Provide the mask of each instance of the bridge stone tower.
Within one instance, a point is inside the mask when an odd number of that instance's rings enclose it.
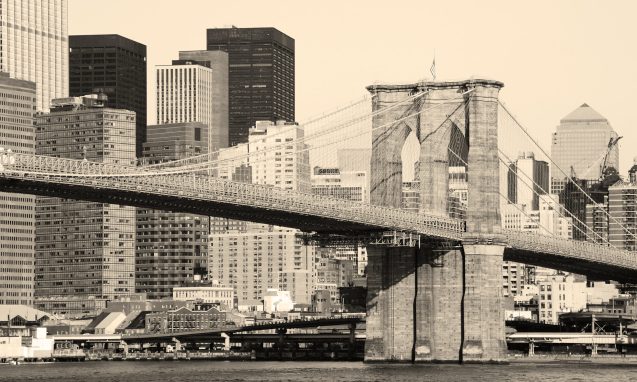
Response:
[[[371,203],[400,208],[402,193],[402,169],[401,150],[409,134],[414,131],[421,144],[419,177],[420,181],[421,211],[448,217],[449,165],[466,165],[468,188],[467,233],[463,242],[430,241],[422,244],[419,248],[370,246],[368,250],[368,287],[366,361],[431,362],[499,362],[504,359],[506,348],[501,283],[501,266],[504,247],[501,232],[499,204],[499,171],[497,143],[498,94],[503,83],[487,80],[469,80],[457,82],[428,82],[409,85],[375,85],[367,88],[374,96],[373,110],[394,105],[392,111],[374,116],[371,173]],[[416,92],[427,92],[409,103],[397,104]]]

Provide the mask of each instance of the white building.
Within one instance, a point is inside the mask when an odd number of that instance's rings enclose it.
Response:
[[[539,297],[538,301],[539,305],[539,320],[541,323],[554,324],[559,324],[559,315],[562,313],[576,312],[583,311],[586,307],[587,302],[586,285],[585,281],[577,281],[573,275],[554,275],[538,283],[539,291]]]
[[[0,27],[0,71],[9,73],[12,78],[36,82],[37,100],[37,110],[47,112],[52,98],[68,97],[69,75],[68,59],[69,51],[68,42],[67,19],[68,8],[67,0],[0,0],[2,23]]]
[[[179,51],[179,60],[193,60],[199,62],[209,63],[213,70],[212,77],[212,122],[209,126],[211,133],[209,136],[209,145],[212,149],[211,152],[217,149],[229,147],[229,57],[227,52],[222,51],[218,51],[198,50],[200,51]]]
[[[249,165],[252,170],[252,183],[270,185],[279,188],[304,192],[311,192],[310,176],[309,155],[306,144],[299,140],[304,137],[304,129],[295,123],[280,121],[273,123],[269,121],[257,121],[256,126],[250,129],[248,145],[249,157]]]
[[[227,219],[213,219],[209,244],[209,277],[235,289],[239,306],[260,306],[268,289],[276,288],[288,291],[293,302],[309,304],[314,283],[313,274],[315,247],[304,242],[303,235],[299,230],[256,223],[239,222]],[[257,121],[256,126],[250,129],[248,143],[221,150],[218,157],[223,160],[217,170],[220,177],[232,180],[272,186],[277,188],[310,192],[309,156],[306,145],[298,140],[304,136],[303,128],[294,123]]]
[[[209,273],[211,279],[215,279],[228,286],[234,288],[240,306],[252,305],[259,306],[267,290],[284,286],[290,291],[295,303],[309,303],[312,289],[307,287],[304,277],[312,274],[315,252],[315,246],[305,244],[301,233],[296,230],[279,228],[271,231],[233,232],[214,234],[210,235],[209,248]],[[293,289],[300,285],[304,286],[301,291]],[[293,272],[298,280],[292,280]]]
[[[289,291],[283,291],[272,288],[273,289],[268,289],[264,295],[263,302],[263,310],[268,313],[287,312],[294,308],[294,303],[292,299]]]
[[[222,147],[227,147],[227,126],[216,126],[220,119],[217,114],[227,113],[227,108],[222,107],[223,103],[216,101],[214,96],[219,96],[213,87],[218,86],[217,72],[225,69],[212,68],[208,61],[204,62],[185,60],[177,60],[171,65],[156,65],[156,98],[157,106],[156,115],[158,124],[167,124],[187,122],[202,122],[208,126],[208,145],[210,153]]]
[[[506,203],[501,206],[503,228],[509,230],[529,232],[568,239],[572,238],[573,232],[572,217],[564,218],[565,211],[563,206],[559,204],[557,195],[538,195],[539,209],[535,210],[531,209],[532,199],[527,198],[527,204],[518,204]],[[503,262],[504,296],[510,295],[514,296],[519,295],[525,284],[546,279],[546,275],[552,275],[556,272],[545,268],[528,266],[511,262]]]

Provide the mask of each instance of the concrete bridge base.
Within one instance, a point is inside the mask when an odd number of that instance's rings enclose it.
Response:
[[[460,246],[449,243],[419,248],[368,246],[368,275],[367,338],[365,346],[365,362],[473,362],[484,363],[505,362],[506,346],[504,327],[504,312],[502,308],[501,265],[504,246],[496,245],[481,245],[473,244]]]

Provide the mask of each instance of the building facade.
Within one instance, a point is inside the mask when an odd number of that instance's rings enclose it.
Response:
[[[48,111],[52,99],[68,96],[68,42],[67,19],[68,9],[67,0],[1,0],[0,5],[0,12],[3,22],[0,28],[0,71],[9,73],[12,78],[36,82],[36,111]]]
[[[248,141],[248,129],[258,121],[295,120],[295,40],[274,28],[233,28],[213,28],[207,30],[207,50],[228,52],[229,59],[229,145],[233,146]]]
[[[207,143],[212,152],[227,146],[227,125],[222,125],[228,112],[225,92],[227,88],[227,69],[223,62],[224,54],[218,54],[219,57],[207,58],[203,61],[188,59],[173,60],[172,65],[160,65],[156,67],[156,79],[157,123],[162,124],[169,124],[191,122],[200,122],[206,124],[209,134]]]
[[[283,284],[287,287],[293,287],[298,284],[303,286],[307,281],[297,281],[311,276],[315,253],[315,247],[304,242],[302,233],[291,229],[273,228],[272,231],[265,231],[232,232],[210,235],[210,241],[209,258],[210,278],[218,280],[223,284],[234,288],[238,301],[239,306],[259,306],[268,289],[277,289]],[[307,293],[303,295],[292,290],[287,290],[297,298],[294,303],[309,303],[311,294]],[[303,287],[310,292],[312,288]]]
[[[199,282],[186,284],[186,286],[173,288],[173,300],[180,301],[198,301],[209,304],[215,304],[219,306],[224,310],[231,310],[234,305],[234,291],[232,287],[228,287],[212,282]]]
[[[531,210],[539,210],[540,200],[540,196],[549,193],[549,170],[548,163],[544,161],[536,160],[533,152],[526,152],[520,154],[515,162],[509,165],[509,171],[507,175],[507,187],[509,203],[528,205]]]
[[[207,216],[142,208],[138,208],[136,217],[135,288],[138,293],[146,293],[149,299],[158,299],[167,298],[173,295],[173,288],[181,286],[193,277],[207,275],[209,219]],[[208,153],[208,126],[200,122],[179,123],[149,126],[147,132],[147,140],[144,144],[144,163],[153,164],[181,159],[196,155]]]
[[[615,247],[632,251],[637,250],[637,183],[621,181],[609,187],[608,206],[609,218],[605,216],[598,216],[598,219],[605,218],[605,222],[608,228],[608,238],[611,245]]]
[[[0,304],[16,304],[31,306],[33,302],[34,284],[35,209],[35,196],[11,193],[0,193]],[[36,105],[36,86],[34,82],[12,79],[8,74],[0,72],[0,141],[0,146],[4,150],[11,150],[16,153],[29,154],[35,154],[35,138],[34,117]]]
[[[147,110],[147,50],[145,45],[122,36],[114,34],[106,35],[77,35],[69,36],[69,96],[75,96],[102,93],[108,96],[106,106],[110,108],[130,110],[136,112],[136,155],[139,159],[142,155],[143,144],[146,140]]]
[[[63,311],[70,314],[84,308],[82,304],[96,299],[103,301],[134,292],[135,238],[135,211],[133,207],[39,196],[36,200],[36,220],[35,293],[37,306],[53,313]],[[95,95],[91,96],[66,98],[53,100],[51,112],[36,116],[36,154],[41,155],[123,165],[135,165],[135,113],[127,110],[104,108],[105,100]],[[73,301],[74,306],[64,305],[66,300]]]

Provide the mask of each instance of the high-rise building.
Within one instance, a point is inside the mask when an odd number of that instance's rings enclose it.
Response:
[[[552,138],[551,156],[554,162],[551,167],[551,193],[558,194],[562,191],[566,183],[565,178],[571,175],[579,179],[590,180],[599,180],[602,176],[603,166],[618,168],[619,158],[619,153],[617,145],[613,145],[609,152],[609,143],[618,137],[608,120],[588,105],[584,103],[562,119]]]
[[[137,212],[135,286],[137,292],[145,292],[150,299],[168,298],[173,295],[173,288],[183,286],[192,278],[207,275],[209,221],[208,217],[193,214],[170,212],[138,207]],[[144,163],[153,164],[181,159],[192,156],[206,153],[208,148],[207,125],[200,122],[187,122],[182,123],[148,126],[147,140],[144,144]]]
[[[12,78],[31,81],[36,83],[36,93],[37,103],[35,108],[39,111],[48,111],[51,99],[68,96],[68,46],[67,15],[68,11],[67,0],[0,0],[0,12],[2,20],[0,39],[0,71],[9,73]]]
[[[209,132],[211,152],[229,146],[229,72],[228,53],[221,51],[212,51],[202,50],[198,51],[179,51],[179,60],[201,62],[207,62],[213,70],[212,77],[212,121],[209,127]]]
[[[227,126],[215,126],[223,120],[223,116],[227,114],[224,91],[227,87],[225,80],[227,69],[223,63],[214,68],[212,64],[223,61],[222,53],[212,62],[207,58],[203,61],[187,59],[173,60],[172,65],[157,65],[156,70],[157,92],[157,124],[169,124],[189,122],[202,122],[208,126],[208,148],[213,151],[227,146]],[[215,86],[221,87],[215,90]]]
[[[103,93],[108,97],[106,106],[110,108],[130,110],[136,112],[136,157],[142,157],[142,145],[146,138],[147,110],[147,50],[145,45],[114,33],[104,35],[77,35],[69,36],[69,96]]]
[[[540,235],[554,236],[566,239],[571,239],[573,235],[573,223],[572,218],[564,218],[564,207],[558,203],[558,195],[542,195],[539,199],[539,208],[535,210],[531,209],[529,204],[522,204],[506,203],[501,206],[502,222],[502,227],[508,230],[530,232]],[[506,261],[503,264],[503,292],[505,296],[518,296],[523,293],[526,285],[535,281],[536,275],[547,273],[553,274],[552,270]]]
[[[0,193],[0,304],[11,304],[32,305],[34,288],[34,246],[35,234],[34,230],[35,196],[11,193]],[[13,79],[6,73],[0,73],[0,146],[4,150],[11,150],[16,153],[35,154],[35,130],[33,125],[36,103],[36,86],[34,82]]]
[[[515,162],[510,164],[507,178],[508,192],[508,198],[510,203],[527,205],[531,210],[539,210],[540,200],[540,195],[548,194],[549,188],[549,171],[548,162],[537,160],[532,152],[526,152],[520,154]]]
[[[135,239],[135,211],[133,207],[48,197],[37,197],[36,205],[35,305],[47,312],[70,315],[88,313],[104,307],[105,302],[119,296],[134,293]],[[104,108],[105,96],[90,96],[56,99],[52,101],[50,113],[36,115],[36,153],[42,155],[124,165],[135,165],[135,112],[126,110]]]
[[[289,291],[297,303],[309,303],[312,289],[315,248],[305,242],[302,233],[294,229],[213,218],[209,246],[209,268],[210,278],[217,280],[226,285],[234,287],[240,306],[257,305],[264,296],[268,289],[284,287],[289,288],[297,287],[302,289]],[[299,140],[304,136],[303,128],[294,123],[258,121],[255,127],[250,130],[249,142],[223,150],[219,153],[220,157],[227,159],[219,172],[225,178],[233,178],[283,189],[311,192],[310,180],[309,157],[306,145]]]
[[[634,175],[632,175],[633,182],[629,181],[627,182],[621,181],[609,187],[608,206],[608,210],[610,217],[606,222],[608,229],[608,238],[611,245],[615,247],[632,251],[637,250],[637,183],[634,182]],[[598,219],[605,218],[600,216]]]
[[[295,40],[274,28],[233,28],[215,28],[207,30],[207,51],[226,51],[229,56],[229,137],[231,146],[248,142],[248,129],[259,121],[295,120]]]
[[[295,303],[309,303],[312,289],[313,264],[315,255],[314,246],[308,244],[304,241],[302,233],[292,229],[280,229],[240,232],[230,232],[210,235],[209,266],[211,279],[218,280],[225,285],[233,287],[240,307],[259,306],[268,289],[283,287],[291,288],[302,284],[302,291],[288,290],[294,298]]]

